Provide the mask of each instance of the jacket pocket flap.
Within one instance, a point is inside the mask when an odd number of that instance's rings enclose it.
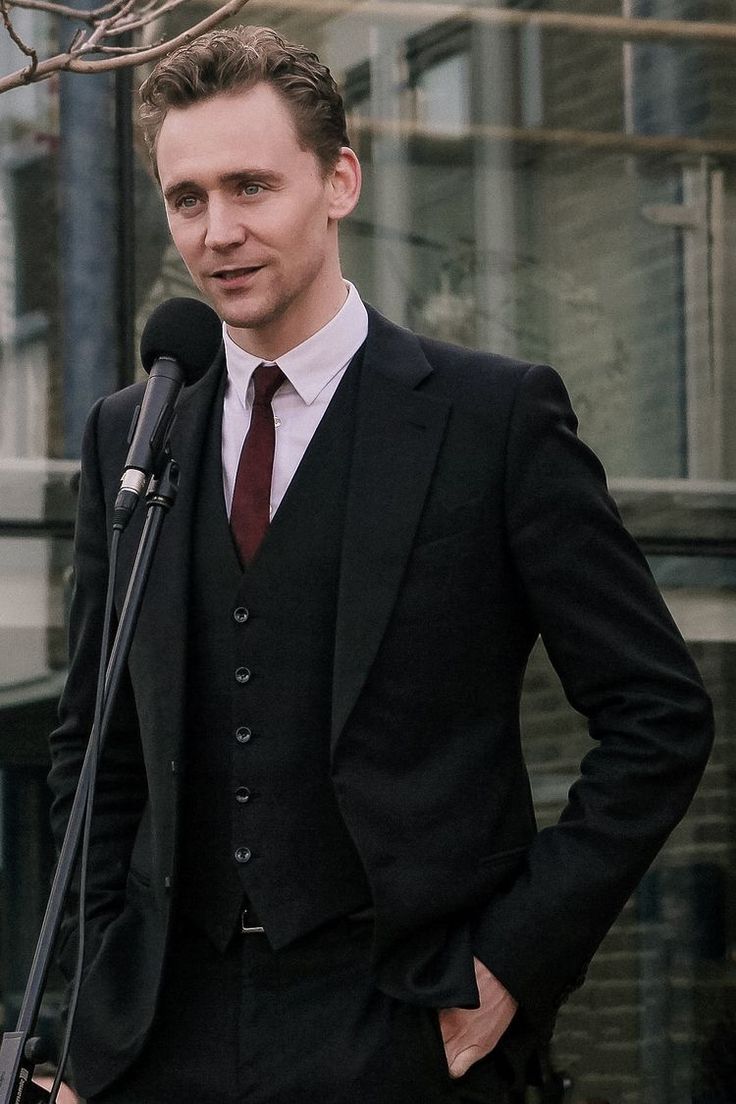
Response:
[[[501,867],[508,865],[517,865],[521,859],[529,849],[530,844],[527,843],[516,847],[495,852],[479,859],[478,864],[482,869]]]

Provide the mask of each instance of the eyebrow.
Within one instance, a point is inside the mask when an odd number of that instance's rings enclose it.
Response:
[[[243,181],[255,181],[275,185],[283,183],[283,174],[269,170],[255,168],[246,170],[230,172],[218,177],[218,184],[231,184]],[[195,180],[184,180],[173,183],[162,193],[167,201],[182,193],[189,191],[197,191],[202,188]]]

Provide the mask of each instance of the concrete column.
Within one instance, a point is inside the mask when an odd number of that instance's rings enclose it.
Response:
[[[116,152],[114,74],[63,74],[60,83],[59,219],[63,386],[65,456],[78,457],[83,428],[89,409],[96,398],[115,389],[119,375],[117,308],[118,290]]]

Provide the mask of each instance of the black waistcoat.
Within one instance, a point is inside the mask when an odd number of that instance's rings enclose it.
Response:
[[[324,922],[367,905],[370,896],[363,868],[339,813],[329,775],[329,736],[337,586],[361,354],[349,367],[312,440],[252,564],[242,571],[234,548],[224,505],[221,462],[221,400],[215,407],[205,445],[194,521],[187,696],[186,770],[183,789],[181,860],[179,868],[180,907],[223,948],[237,927],[244,894],[250,899],[274,947],[282,946]]]

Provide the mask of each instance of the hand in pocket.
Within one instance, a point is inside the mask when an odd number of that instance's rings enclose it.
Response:
[[[449,1008],[439,1010],[439,1020],[450,1076],[454,1078],[462,1077],[474,1064],[492,1051],[512,1021],[518,1006],[516,1001],[485,965],[474,958],[475,973],[480,999],[480,1006],[476,1009]]]

